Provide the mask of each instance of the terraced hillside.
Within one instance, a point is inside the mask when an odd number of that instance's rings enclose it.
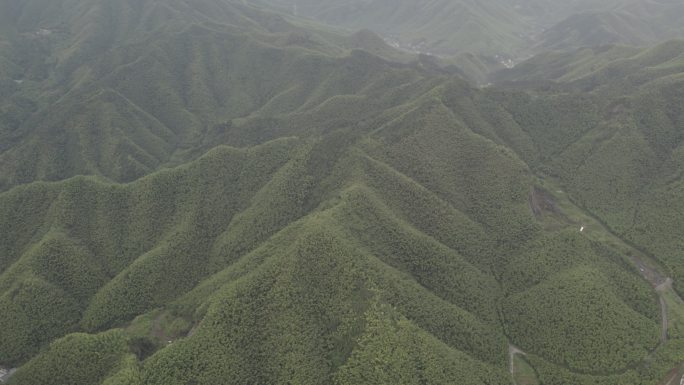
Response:
[[[679,70],[665,46],[619,58],[591,58],[607,65],[586,75],[583,61],[565,70],[568,82],[529,71],[519,76],[527,81],[479,89],[459,77],[458,70],[392,49],[368,31],[348,35],[266,9],[231,0],[113,1],[94,0],[4,1],[0,58],[4,60],[0,109],[0,366],[18,368],[10,384],[215,384],[219,383],[366,384],[511,384],[511,345],[523,350],[528,364],[544,384],[655,384],[684,361],[676,295],[659,296],[630,250],[638,250],[652,272],[681,281],[677,204],[680,164]],[[577,212],[596,218],[601,233],[580,231]],[[662,298],[669,300],[672,323],[664,340]],[[613,67],[625,64],[623,76],[615,77]]]

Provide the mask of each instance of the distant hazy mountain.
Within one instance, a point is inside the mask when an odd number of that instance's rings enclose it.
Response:
[[[561,50],[608,44],[627,44],[642,45],[684,36],[684,4],[677,0],[580,0],[570,1],[548,0],[522,0],[515,2],[505,1],[437,0],[428,2],[373,0],[319,1],[297,0],[252,0],[256,3],[276,5],[286,12],[306,16],[328,23],[354,29],[369,28],[407,49],[444,55],[467,53],[497,58],[505,64],[508,59],[518,59],[550,49]]]
[[[509,54],[512,50],[525,46],[529,38],[526,34],[531,28],[509,2],[487,2],[467,0],[441,0],[422,2],[410,0],[390,1],[384,0],[366,1],[362,0],[340,1],[262,0],[280,6],[285,10],[332,24],[353,28],[369,28],[400,44],[405,48],[425,52],[434,52],[444,54],[455,54],[461,52],[492,55],[499,54]]]
[[[632,0],[611,8],[595,12],[583,12],[574,14],[550,28],[542,34],[539,45],[538,50],[566,50],[581,47],[586,47],[610,44],[635,45],[646,45],[664,41],[670,39],[684,37],[684,2],[668,0],[651,1],[641,0]]]

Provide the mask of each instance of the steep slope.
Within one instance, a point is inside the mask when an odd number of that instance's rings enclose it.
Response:
[[[530,60],[529,64],[503,74],[530,84],[542,84],[540,88],[570,92],[562,105],[554,109],[554,115],[570,117],[576,121],[586,122],[580,131],[571,132],[579,126],[570,127],[549,121],[547,98],[516,98],[511,94],[501,98],[508,98],[514,121],[522,127],[539,127],[569,140],[553,147],[545,134],[530,129],[529,137],[541,151],[550,150],[549,157],[540,159],[539,168],[548,175],[558,178],[577,203],[589,210],[610,226],[613,231],[667,264],[677,277],[681,277],[681,263],[677,251],[680,247],[679,218],[682,130],[681,98],[682,80],[681,41],[673,41],[635,53],[620,48],[597,51],[580,50],[561,69],[553,66],[559,61],[552,55]],[[593,109],[572,107],[573,103],[587,98],[594,105]],[[548,79],[556,79],[555,83],[543,83]],[[522,99],[527,107],[520,109]],[[510,144],[520,151],[524,148]],[[578,90],[590,93],[579,95]]]
[[[617,235],[654,254],[681,278],[677,232],[661,228],[680,219],[676,212],[663,213],[668,221],[643,220],[645,230],[624,225],[635,211],[638,194],[675,193],[662,198],[675,208],[681,170],[680,67],[671,65],[676,55],[644,54],[659,71],[642,70],[643,60],[625,69],[632,76],[619,83],[609,72],[596,83],[559,83],[523,92],[518,85],[478,89],[423,56],[413,63],[366,31],[346,38],[316,25],[233,1],[67,1],[50,3],[36,1],[5,3],[14,19],[5,35],[10,61],[37,63],[30,72],[3,97],[0,212],[0,365],[19,366],[12,384],[420,383],[509,384],[509,344],[522,347],[545,383],[653,384],[675,365],[682,351],[675,339],[663,341],[658,298],[629,254],[608,241],[587,237],[549,198],[545,205],[534,205],[544,188],[540,175],[561,180],[570,197],[604,220]],[[13,52],[25,39],[39,39],[32,56]],[[538,211],[549,206],[556,220],[550,225]]]
[[[505,340],[497,320],[497,282],[489,269],[494,262],[497,239],[511,235],[485,215],[474,221],[456,207],[464,204],[454,197],[434,193],[356,149],[335,168],[336,182],[346,180],[339,195],[261,244],[259,240],[238,246],[240,226],[272,223],[273,229],[298,217],[280,205],[274,207],[285,222],[269,220],[276,213],[272,209],[252,214],[251,207],[261,207],[259,193],[249,207],[232,218],[216,206],[217,199],[205,195],[209,190],[225,193],[225,187],[209,188],[206,183],[192,184],[202,191],[210,211],[176,198],[176,207],[196,209],[178,213],[169,232],[174,236],[142,251],[137,259],[105,284],[94,284],[98,290],[83,294],[89,301],[80,323],[87,329],[103,327],[164,304],[191,288],[199,276],[208,278],[169,309],[200,324],[191,336],[158,351],[139,370],[143,383],[183,383],[190,380],[208,384],[224,378],[270,382],[290,379],[313,384],[332,377],[341,383],[367,373],[355,355],[377,355],[392,358],[367,349],[384,349],[386,342],[372,342],[379,338],[399,338],[405,327],[422,337],[406,346],[418,360],[432,360],[431,353],[452,359],[439,365],[457,374],[463,383],[501,383],[505,377]],[[275,188],[281,182],[304,180],[285,165],[261,190],[271,202],[280,190],[288,197],[283,203],[302,206],[292,199],[298,186],[287,183],[288,189]],[[31,383],[42,375],[42,361],[51,360],[53,347],[17,372],[16,383]],[[416,373],[379,372],[409,381],[417,373],[439,383],[439,377],[428,366]],[[187,169],[208,172],[206,161],[219,166],[236,162],[209,157]],[[4,275],[12,278],[37,254],[23,255]],[[157,185],[162,175],[155,174],[129,187],[134,191],[147,184]],[[207,253],[194,249],[195,258],[183,244],[198,245],[198,236],[205,240]],[[49,316],[55,323],[59,318],[46,313],[25,315],[28,325]],[[506,156],[498,155],[495,145],[483,147],[504,168]],[[39,277],[52,271],[29,265],[26,269]],[[274,232],[267,226],[254,228],[266,238]],[[52,290],[56,295],[71,298],[73,290]],[[377,329],[376,323],[399,322],[396,327]],[[229,174],[224,177],[208,177],[209,181],[234,181]],[[426,207],[443,207],[428,212],[415,204],[422,201]],[[206,213],[201,225],[197,221],[197,208]],[[399,353],[390,364],[402,366]],[[10,328],[3,328],[9,337],[17,334]],[[62,372],[64,376],[74,376],[76,369]],[[454,236],[454,230],[465,231],[471,234]],[[55,243],[51,246],[58,250],[69,246]],[[276,143],[259,149],[271,152]],[[657,323],[649,321],[647,330],[656,328]],[[455,180],[468,180],[466,176],[454,176]],[[437,165],[440,154],[429,162]],[[22,280],[24,288],[33,283]],[[247,222],[244,216],[257,215]],[[250,183],[238,180],[240,187]],[[225,224],[216,221],[217,213]],[[256,160],[265,158],[255,152]]]
[[[223,209],[219,209],[212,203],[212,210],[214,218],[219,213],[224,224],[222,225],[214,219],[211,219],[212,215],[205,217],[192,208],[193,206],[201,210],[201,206],[196,206],[186,200],[189,198],[180,198],[170,199],[158,197],[148,194],[142,194],[136,191],[135,196],[146,196],[154,197],[155,201],[168,202],[178,201],[175,207],[182,208],[183,211],[171,216],[176,218],[171,225],[170,233],[175,235],[171,238],[167,240],[161,238],[159,246],[153,246],[150,251],[140,250],[140,256],[135,261],[126,268],[122,270],[107,266],[100,265],[99,269],[111,272],[107,275],[116,276],[105,284],[101,284],[94,283],[97,293],[90,291],[83,294],[91,303],[85,307],[81,323],[86,329],[97,328],[108,325],[114,320],[128,318],[142,309],[157,306],[174,297],[174,293],[182,292],[184,287],[190,288],[177,279],[173,279],[173,288],[163,283],[168,279],[163,277],[176,277],[180,274],[184,276],[183,280],[192,286],[194,281],[198,275],[200,276],[211,272],[213,266],[219,266],[228,264],[237,257],[250,250],[252,246],[244,244],[244,238],[237,239],[244,245],[231,245],[234,240],[235,233],[240,231],[240,227],[257,223],[264,223],[265,217],[273,217],[275,212],[271,210],[264,212],[254,213],[256,221],[239,221],[243,216],[247,216],[251,214],[249,208],[243,211],[241,215],[232,220],[229,216],[225,216],[230,212]],[[478,360],[495,363],[502,362],[504,353],[504,345],[503,336],[499,334],[498,341],[497,338],[491,338],[497,334],[492,334],[492,328],[496,326],[495,319],[496,319],[493,298],[486,299],[489,296],[495,296],[496,294],[486,294],[489,290],[486,286],[481,290],[467,290],[473,294],[461,293],[460,291],[453,291],[450,285],[443,286],[431,284],[436,292],[445,294],[440,295],[436,295],[426,289],[420,289],[416,283],[412,283],[398,278],[405,274],[412,274],[411,271],[421,272],[410,264],[406,265],[398,256],[393,253],[383,258],[387,262],[383,263],[374,258],[368,259],[371,256],[367,254],[360,254],[352,260],[356,260],[365,255],[367,255],[355,263],[362,263],[364,267],[369,261],[376,265],[375,269],[379,269],[374,279],[373,290],[379,290],[378,294],[383,302],[388,302],[402,310],[404,314],[414,320],[420,327],[425,328],[449,345],[459,350],[463,349]],[[250,254],[244,259],[240,259],[240,264],[244,264],[251,259],[255,258],[260,259],[267,258],[268,264],[273,266],[263,272],[270,271],[268,276],[259,277],[263,274],[259,272],[267,268],[257,267],[267,262],[261,262],[250,269],[258,268],[255,272],[251,272],[242,280],[255,290],[261,291],[266,287],[262,280],[277,273],[276,277],[281,277],[278,279],[284,279],[288,276],[283,274],[285,268],[295,266],[299,263],[297,261],[305,255],[309,255],[308,259],[300,261],[303,263],[302,268],[311,269],[315,269],[312,271],[301,271],[293,272],[292,279],[316,279],[310,283],[302,282],[305,286],[297,290],[298,294],[292,293],[292,298],[300,298],[303,293],[318,293],[317,296],[310,299],[309,304],[314,308],[305,309],[301,309],[301,311],[288,316],[295,325],[299,325],[299,322],[304,322],[300,325],[312,325],[310,321],[306,321],[306,318],[318,313],[312,309],[318,308],[320,310],[324,300],[334,301],[332,303],[336,304],[335,308],[340,308],[342,293],[333,292],[328,295],[324,295],[322,283],[328,281],[332,288],[341,288],[345,287],[355,280],[359,279],[363,282],[362,277],[369,275],[370,266],[364,268],[360,267],[359,274],[364,271],[363,275],[354,278],[340,273],[350,274],[354,271],[344,267],[345,255],[348,253],[357,254],[366,248],[360,248],[348,240],[344,241],[347,245],[340,243],[346,237],[339,235],[347,231],[352,231],[352,234],[359,234],[353,229],[345,230],[341,229],[329,234],[319,234],[318,230],[310,234],[313,229],[303,223],[312,223],[312,225],[323,219],[318,219],[320,215],[314,215],[300,225],[295,226],[292,231],[297,231],[293,234],[289,233],[277,237],[273,242],[279,242],[270,247],[268,243],[259,249],[270,250],[288,250],[286,244],[295,240],[301,239],[302,245],[298,240],[293,247],[296,252],[292,257],[296,260],[290,260],[286,253],[277,251],[274,255],[272,251],[263,256],[263,252],[256,252],[256,254]],[[32,292],[39,296],[44,296],[40,293],[28,288],[33,286],[32,281],[25,279],[18,279],[22,276],[25,277],[29,274],[37,276],[35,285],[40,286],[44,280],[49,280],[44,284],[50,284],[47,282],[55,282],[62,284],[72,281],[63,277],[46,278],[45,274],[54,274],[54,269],[42,267],[31,262],[29,262],[36,259],[40,252],[31,252],[24,255],[7,269],[4,277],[6,282],[16,289],[9,289],[12,291],[20,290],[17,285],[27,288],[27,296]],[[337,214],[338,208],[325,215],[332,215],[340,218],[336,220],[330,219],[326,219],[329,223],[322,226],[332,231],[335,227],[346,223],[351,219],[345,219],[348,215],[352,215],[352,218],[359,218],[361,219],[365,217],[368,200],[368,196],[360,191],[352,190],[349,198],[344,198],[344,201],[350,200],[348,204],[353,205],[346,208],[347,204],[343,205],[344,209]],[[285,168],[278,172],[272,181],[263,187],[261,191],[267,191],[268,193],[264,198],[270,200],[274,199],[276,191],[281,191],[289,197],[284,203],[300,206],[291,200],[292,194],[292,188],[297,189],[299,187],[290,185],[289,182],[297,181],[301,181],[303,177],[291,174],[297,167],[291,170],[289,166],[285,166]],[[3,332],[7,334],[7,340],[10,341],[10,337],[14,338],[21,333],[14,329],[17,327],[30,327],[34,322],[39,326],[42,319],[48,318],[59,324],[60,318],[50,312],[52,308],[48,307],[43,309],[38,313],[24,314],[19,310],[16,311],[25,317],[26,323],[20,323],[10,322]],[[78,231],[78,227],[87,226],[88,222],[81,221],[69,225],[69,222],[62,223],[77,214],[72,210],[77,210],[83,212],[98,212],[86,207],[82,207],[84,203],[77,203],[69,198],[65,198],[66,207],[76,206],[67,210],[65,219],[57,220],[59,227],[66,227],[70,229],[68,232],[74,238],[80,233],[87,230]],[[225,170],[222,165],[227,164],[235,164],[235,160],[224,160],[220,158],[216,159],[214,155],[202,159],[199,163],[190,167],[187,171],[192,175],[193,169],[198,171],[201,170],[204,175],[211,167],[203,163],[212,162],[221,169],[219,170]],[[157,185],[161,182],[160,178],[173,180],[183,176],[177,174],[186,169],[182,169],[166,175],[154,175],[130,186],[135,191],[148,184]],[[205,348],[207,347],[202,336],[204,335],[205,325],[212,325],[210,314],[214,311],[220,311],[222,315],[227,309],[223,306],[219,306],[212,311],[213,307],[210,308],[210,313],[203,317],[202,325],[195,336],[191,338]],[[191,258],[187,253],[191,251],[187,248],[190,244],[195,245],[202,242],[195,237],[201,237],[208,241],[212,239],[212,234],[218,237],[216,247],[211,247],[212,242],[205,242],[208,251],[215,250],[204,257],[202,249],[195,249],[193,252],[198,256]],[[450,279],[460,279],[461,275],[457,273],[464,267],[472,270],[475,274],[471,279],[476,279],[477,275],[482,273],[475,273],[477,269],[470,266],[466,260],[462,260],[461,265],[457,264],[445,271],[441,271],[440,274],[445,274],[450,270]],[[209,202],[215,202],[222,199],[207,197],[207,186],[203,183],[189,183],[180,181],[176,186],[187,186],[191,185],[195,186],[196,191],[202,191],[203,199],[200,201]],[[260,371],[259,372],[243,373],[241,378],[246,380],[262,378],[261,376],[266,376],[274,380],[282,377],[284,373],[271,373]],[[406,225],[399,222],[395,219],[389,220],[389,210],[385,213],[378,213],[380,220],[389,222],[384,227],[400,229]],[[334,262],[335,259],[328,261],[328,258],[321,258],[321,253],[327,250],[327,241],[322,241],[331,237],[336,240],[333,244],[339,244],[332,249],[328,251],[330,258],[340,258],[340,262]],[[306,374],[306,367],[301,365],[296,365],[292,368],[298,373],[311,381],[317,378],[321,378],[319,373]],[[454,305],[450,305],[444,309],[447,299],[454,302],[464,304],[469,307],[477,304],[477,308],[470,309],[480,315],[479,317],[474,316],[473,314]],[[284,298],[276,297],[277,298],[263,299],[277,308],[276,309],[283,307],[297,310],[284,302]],[[371,287],[361,288],[353,290],[343,296],[348,296],[349,300],[359,301],[358,295],[363,292],[371,289]],[[294,281],[285,280],[277,286],[281,287],[277,291],[286,291],[293,290],[298,284]],[[229,174],[224,176],[214,176],[208,175],[206,180],[233,182],[234,180]],[[274,363],[279,362],[287,357],[284,352],[280,353],[269,348],[266,350],[271,352]],[[52,289],[57,296],[69,299],[76,295],[64,287],[64,291]],[[430,315],[432,311],[426,309],[425,306],[436,306],[440,313],[444,313],[442,320],[439,320]],[[284,215],[285,223],[289,222],[296,218],[296,214],[285,214],[281,205],[273,208]],[[252,302],[256,294],[246,296],[242,295],[233,298],[238,299],[250,299],[243,306],[255,306],[258,302]],[[459,255],[454,251],[449,251],[445,246],[441,246],[435,241],[430,241],[430,238],[425,238],[425,241],[434,243],[433,247],[442,248],[441,253],[453,253],[455,256]],[[325,278],[326,270],[330,268],[329,266],[337,266],[334,271],[329,271],[330,277],[337,277],[339,280],[337,284]],[[157,378],[163,374],[166,370],[160,369],[149,370],[149,378]],[[375,244],[375,237],[371,237],[365,242],[374,242],[367,247],[380,248],[377,250],[385,252],[390,251],[384,248],[380,245]],[[275,187],[280,184],[277,178],[285,178],[284,183],[288,181],[289,189],[284,191]],[[63,244],[52,242],[51,247],[55,250],[60,250],[64,248],[68,252],[69,243]],[[237,345],[243,348],[255,349],[266,348],[267,346],[256,342],[248,347],[241,344]],[[250,335],[267,335],[271,332],[265,334],[259,333],[260,329],[254,328],[247,328],[244,332],[253,333],[258,333]],[[457,259],[441,256],[443,263],[453,264],[457,262]],[[267,237],[272,232],[264,228],[260,228],[257,232]],[[22,375],[27,375],[32,372],[27,372],[22,369],[17,374],[17,381],[21,381]],[[220,325],[215,325],[213,330],[211,339],[216,341],[216,333],[224,328],[214,329]],[[225,368],[234,368],[242,366],[240,365],[229,365],[229,362],[224,361],[221,365]],[[98,206],[108,206],[107,201],[107,196],[100,193],[96,193],[103,196],[105,202],[95,203]],[[312,346],[324,346],[319,339],[316,338],[311,341]],[[277,328],[279,324],[288,324],[288,322],[281,323],[277,323],[265,325],[267,329]],[[70,321],[66,321],[61,326],[67,330],[74,324]],[[484,295],[485,299],[477,300],[467,299],[471,295],[480,296]],[[298,334],[299,332],[292,337],[299,341],[303,342],[304,335]],[[255,153],[255,159],[262,163],[265,161],[262,155]],[[271,317],[266,317],[276,321],[280,317],[287,317],[283,314],[276,316],[277,312]],[[213,190],[225,194],[226,187],[218,187]],[[45,338],[52,338],[51,330],[41,329],[43,332],[48,334]],[[243,187],[251,183],[239,180],[236,184]],[[340,328],[347,322],[357,322],[356,318],[351,318],[341,323]],[[254,198],[258,200],[250,207],[259,207],[259,193]],[[261,151],[272,151],[275,144],[263,148]],[[324,263],[317,272],[313,262],[320,263]],[[91,200],[82,196],[77,202],[88,202]],[[225,283],[229,285],[225,288],[230,288],[234,286],[232,282],[235,278],[234,278]],[[18,301],[21,297],[14,295],[8,301]],[[102,189],[112,189],[105,186],[99,187],[95,185],[95,191]],[[263,368],[263,364],[271,359],[264,357],[265,361],[261,361],[259,368]],[[193,265],[181,264],[181,260],[186,261],[192,261]],[[221,316],[222,322],[229,322],[225,325],[233,324],[227,319]],[[201,374],[196,372],[190,372],[187,374],[195,377]],[[303,254],[305,249],[300,249],[306,245],[311,245],[306,247],[312,249]],[[460,375],[472,374],[467,370],[462,370]],[[151,218],[160,216],[150,213],[145,218]],[[263,172],[249,173],[255,175],[269,175]],[[235,203],[226,202],[227,207],[236,206]],[[132,241],[123,241],[120,245],[129,245]],[[256,314],[249,310],[247,317],[252,317]],[[174,192],[163,189],[164,193],[173,195]],[[467,365],[474,365],[474,360],[462,358],[469,362],[473,362]],[[383,232],[378,237],[383,234],[392,235],[393,231]],[[70,312],[72,316],[78,314],[73,308]],[[79,185],[84,182],[76,180],[72,183]],[[329,311],[324,311],[323,314],[329,314],[325,317],[332,316]],[[468,287],[473,285],[464,282],[463,287]],[[239,170],[243,168],[239,166],[230,169],[235,170]],[[301,226],[305,226],[305,230],[295,230]],[[96,250],[96,246],[90,246],[88,250]],[[407,272],[398,274],[397,268]],[[13,277],[16,277],[13,285],[9,283]],[[221,236],[221,229],[226,229],[226,233]],[[483,370],[481,375],[490,372],[489,368],[488,370]],[[185,193],[189,197],[193,195],[192,191]],[[354,207],[363,202],[364,207]],[[200,304],[196,302],[190,302],[196,307]],[[320,224],[316,224],[314,228],[322,228]],[[105,262],[111,259],[103,255]],[[69,310],[59,306],[60,311]],[[252,169],[259,166],[250,166],[246,169]],[[145,239],[152,239],[156,237],[146,236]],[[389,240],[390,245],[398,240]],[[301,236],[296,235],[300,231],[304,231]],[[219,374],[227,375],[224,371],[219,371]],[[327,325],[330,321],[325,321],[322,326]],[[341,247],[347,252],[344,252],[337,249]],[[139,210],[132,208],[132,212],[138,212]],[[188,220],[180,219],[188,215]],[[493,280],[483,275],[483,279]],[[378,204],[369,207],[379,207],[380,201]],[[50,255],[54,256],[56,251],[52,251]],[[122,257],[119,257],[115,260],[122,261]],[[211,350],[206,350],[207,355],[211,353]],[[470,253],[470,259],[476,257]],[[211,297],[220,297],[217,293]],[[413,298],[417,294],[423,297]],[[65,269],[65,274],[68,274],[69,269]],[[57,196],[65,196],[63,192]],[[204,224],[200,224],[197,220],[201,220]],[[125,196],[118,199],[126,200]],[[84,193],[82,186],[79,190]],[[442,324],[446,321],[449,326]],[[347,214],[347,210],[354,210]],[[135,234],[140,234],[140,231],[136,231]],[[474,285],[479,285],[476,280]],[[248,192],[247,195],[255,195]],[[55,233],[58,230],[50,230]],[[164,264],[158,264],[163,260]],[[13,309],[9,305],[7,309]],[[10,321],[15,317],[9,317]],[[473,224],[474,228],[477,229],[477,226]],[[344,167],[346,173],[348,168]],[[363,226],[374,226],[373,224]],[[314,333],[313,336],[318,335],[318,333]],[[482,316],[484,319],[477,319]],[[237,343],[240,340],[233,340]],[[27,347],[24,341],[23,346]],[[285,154],[281,150],[280,154]],[[93,221],[94,225],[98,221]],[[72,227],[77,225],[77,229]],[[418,232],[415,236],[420,236]],[[84,254],[89,254],[86,250]],[[307,304],[305,300],[302,304]],[[300,317],[305,317],[304,321]],[[260,241],[255,240],[256,244]],[[223,271],[222,275],[227,274]],[[306,195],[301,196],[304,199]],[[155,227],[162,229],[164,227]],[[416,278],[420,280],[425,278]],[[60,302],[55,301],[57,305]],[[312,331],[306,331],[308,334]],[[279,332],[275,335],[281,335]],[[268,343],[265,340],[263,344]],[[431,345],[436,342],[430,342]],[[309,351],[308,348],[303,351]],[[29,376],[28,378],[37,378]],[[195,358],[201,359],[200,356]],[[8,361],[5,357],[3,360]],[[214,377],[205,377],[208,378],[216,378]],[[340,207],[339,203],[336,207]],[[418,277],[422,276],[422,272]],[[89,283],[90,287],[94,287]],[[325,368],[324,364],[321,368]],[[57,208],[56,211],[61,211]],[[52,221],[48,218],[47,221]],[[205,229],[200,231],[200,228]],[[187,245],[184,248],[183,244]],[[270,221],[267,223],[274,223]],[[78,286],[76,282],[74,285]],[[166,354],[161,356],[165,357]],[[207,230],[214,229],[211,231]],[[190,223],[185,222],[190,221]]]
[[[82,316],[81,324],[87,329],[97,328],[126,318],[138,309],[174,296],[174,292],[193,286],[205,268],[199,259],[211,245],[200,246],[202,237],[211,237],[212,231],[219,231],[220,226],[202,214],[199,205],[206,199],[212,199],[205,183],[229,183],[245,169],[254,169],[253,182],[241,181],[232,186],[248,190],[235,191],[219,211],[223,214],[221,221],[228,223],[239,208],[247,205],[249,199],[287,159],[292,144],[284,142],[248,152],[219,148],[188,168],[162,173],[152,179],[143,180],[132,186],[105,185],[88,179],[79,178],[53,186],[35,185],[9,193],[3,205],[3,217],[10,221],[16,206],[10,202],[18,196],[27,199],[23,209],[32,213],[32,220],[25,229],[5,221],[3,236],[2,284],[8,314],[23,318],[24,322],[14,322],[17,318],[10,316],[4,319],[3,341],[13,342],[3,347],[2,362],[9,362],[24,359],[43,343],[76,326]],[[55,300],[48,306],[26,306],[42,298],[47,292],[64,299],[70,308]],[[14,234],[24,231],[38,241],[35,245],[18,243]],[[186,284],[174,279],[173,286],[161,285],[165,276],[182,272]],[[215,185],[216,201],[230,190],[227,184]],[[231,168],[215,168],[210,174],[207,165],[212,164],[232,164]],[[134,260],[137,272],[144,275],[133,274],[129,271]],[[181,237],[173,235],[191,230],[191,234]],[[194,186],[195,193],[186,190],[184,186]],[[14,346],[22,346],[19,350],[7,349]],[[40,323],[51,319],[49,326]],[[17,340],[21,336],[29,340]]]
[[[371,43],[295,25],[274,14],[229,1],[197,2],[189,13],[184,2],[172,2],[164,5],[154,2],[79,2],[82,12],[67,7],[62,16],[69,29],[59,29],[41,18],[57,23],[42,14],[29,12],[44,5],[36,1],[12,3],[21,28],[26,30],[11,48],[18,49],[35,40],[41,49],[36,58],[12,55],[16,60],[45,61],[44,73],[34,74],[30,71],[4,79],[11,86],[0,102],[0,139],[1,189],[36,180],[57,180],[80,174],[99,175],[115,181],[131,181],[167,165],[193,159],[209,133],[232,119],[249,116],[266,107],[269,115],[305,108],[310,109],[335,94],[352,93],[362,87],[360,82],[380,78],[391,65],[377,59],[365,79],[333,78],[333,73],[342,71],[355,60],[349,57],[352,47],[371,47]],[[399,58],[402,54],[384,45],[379,53]],[[95,41],[105,35],[108,41]]]
[[[32,383],[45,379],[48,362],[59,362],[65,370],[51,381],[85,381],[112,376],[148,383],[212,383],[227,378],[245,382],[349,383],[368,377],[410,382],[417,374],[430,383],[443,383],[444,369],[466,384],[506,384],[506,331],[533,318],[512,316],[523,308],[515,298],[503,299],[498,285],[507,269],[501,264],[503,256],[521,256],[523,244],[536,251],[534,240],[543,234],[527,208],[527,190],[533,182],[526,167],[514,154],[466,128],[440,100],[447,94],[475,91],[458,81],[438,88],[408,105],[399,119],[393,113],[371,133],[359,136],[351,128],[312,143],[287,138],[246,150],[219,148],[190,165],[154,174],[128,185],[111,185],[82,178],[16,188],[2,194],[9,228],[16,199],[45,203],[45,211],[19,232],[25,239],[7,232],[7,255],[17,256],[5,262],[6,306],[11,315],[3,331],[16,349],[3,351],[4,362],[21,362],[45,342],[73,330],[99,331],[118,326],[160,306],[173,318],[189,320],[179,338],[195,323],[192,333],[170,345],[154,339],[156,331],[142,333],[154,355],[128,358],[139,349],[120,350],[121,343],[139,346],[134,326],[102,348],[117,352],[108,366],[87,375],[59,352],[68,341],[79,346],[96,337],[77,335],[61,339],[17,371],[14,383]],[[602,297],[608,307],[620,309],[620,317],[647,336],[657,329],[653,297],[622,298]],[[585,277],[589,284],[619,293],[623,283],[604,282],[603,274],[637,275],[597,255],[585,263],[601,273]],[[91,263],[55,269],[38,262],[49,245],[49,256],[79,254]],[[50,304],[73,303],[72,308],[47,306],[28,314],[23,304],[44,297],[41,286],[53,293]],[[366,366],[366,356],[387,358],[390,368],[376,373]],[[563,363],[534,341],[524,345],[557,365]],[[548,297],[547,291],[531,289],[523,301],[531,304]],[[611,315],[605,313],[585,324],[590,329],[609,324]],[[94,279],[81,283],[73,278],[89,264],[98,274],[86,274]],[[20,339],[34,328],[46,331],[32,345]],[[404,352],[382,354],[392,341],[404,341]],[[635,345],[649,351],[654,343],[646,336]],[[616,326],[609,329],[619,337],[636,332]],[[420,362],[415,370],[407,370],[407,355]],[[584,328],[569,337],[578,342],[586,339]],[[567,295],[560,291],[548,300],[555,304]],[[535,315],[555,315],[557,308],[543,309]],[[626,362],[610,359],[610,367],[623,368]],[[24,252],[33,239],[45,239],[36,247]],[[607,349],[619,349],[616,341],[603,341]],[[498,308],[503,300],[506,317],[501,320]],[[565,351],[571,357],[581,357],[584,351]],[[568,245],[580,255],[586,252],[579,245]],[[644,282],[636,280],[637,291],[647,290]],[[45,319],[51,319],[51,329],[42,326]],[[526,339],[515,334],[516,344]]]

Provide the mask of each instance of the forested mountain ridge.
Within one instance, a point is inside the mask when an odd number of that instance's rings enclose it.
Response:
[[[406,383],[511,384],[511,345],[523,350],[544,384],[654,384],[684,360],[677,306],[663,332],[659,299],[645,270],[684,280],[678,255],[681,154],[680,68],[675,65],[677,41],[642,52],[630,49],[588,61],[602,64],[588,71],[585,59],[567,59],[568,67],[557,70],[554,56],[533,58],[524,73],[501,74],[507,84],[479,89],[459,77],[459,69],[441,67],[439,61],[394,50],[368,30],[349,35],[270,10],[228,0],[154,1],[4,1],[0,57],[3,61],[0,130],[0,365],[18,367],[11,384],[183,384],[250,383],[351,384]],[[581,232],[582,214],[597,216],[606,226]]]
[[[330,69],[360,65],[365,59],[361,55],[347,56],[351,49],[364,47],[353,36],[349,38],[296,26],[276,14],[259,12],[238,3],[209,1],[192,5],[193,12],[184,11],[189,5],[182,2],[82,2],[92,7],[80,14],[63,4],[69,17],[72,12],[78,16],[65,22],[70,31],[40,20],[23,20],[23,14],[43,5],[35,2],[15,2],[18,36],[12,38],[8,52],[13,59],[36,63],[32,56],[47,55],[39,70],[16,63],[15,73],[5,75],[6,90],[0,128],[3,143],[0,154],[2,173],[0,184],[2,189],[33,180],[56,180],[79,174],[101,175],[119,181],[130,181],[157,169],[162,165],[192,159],[187,153],[201,146],[212,131],[235,118],[243,118],[264,108],[271,115],[300,108],[313,108],[342,83],[347,87],[361,87],[361,83],[333,77]],[[382,67],[390,66],[377,59],[369,68],[376,68],[364,81],[381,74]],[[118,20],[109,29],[108,19]],[[111,41],[100,37],[119,36]],[[16,53],[20,48],[29,51]]]
[[[591,102],[603,107],[602,117],[585,113],[576,115],[578,119],[587,119],[584,132],[577,132],[573,140],[563,148],[558,148],[545,164],[546,172],[561,179],[578,203],[590,210],[608,224],[617,233],[667,263],[677,277],[681,276],[681,213],[679,209],[681,198],[681,175],[684,116],[681,108],[684,62],[682,41],[671,41],[654,47],[636,51],[628,48],[612,47],[579,50],[573,53],[544,55],[521,64],[518,68],[501,73],[501,78],[521,79],[508,84],[518,90],[521,84],[526,84],[525,88],[552,89],[568,93],[567,99],[583,100],[592,95]]]

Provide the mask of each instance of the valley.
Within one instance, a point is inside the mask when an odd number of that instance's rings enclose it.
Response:
[[[641,251],[618,237],[607,226],[594,216],[576,205],[568,195],[564,193],[560,184],[552,179],[548,178],[542,178],[537,182],[542,186],[553,196],[551,203],[553,208],[548,214],[555,215],[562,215],[563,219],[571,226],[578,227],[583,235],[602,244],[607,244],[616,249],[621,256],[636,270],[638,270],[643,279],[649,282],[658,296],[661,315],[661,342],[657,349],[661,349],[666,344],[671,332],[676,339],[680,335],[674,332],[673,323],[683,322],[684,308],[684,302],[673,288],[673,282],[671,278],[667,278],[667,270],[656,260],[646,255]],[[511,359],[515,355],[526,355],[520,350],[511,346]],[[666,384],[672,381],[679,380],[681,376],[662,382]],[[654,350],[645,360],[653,359]],[[673,371],[681,368],[682,362]]]

